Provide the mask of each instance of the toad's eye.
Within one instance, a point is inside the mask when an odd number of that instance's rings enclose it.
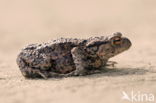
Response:
[[[112,41],[112,45],[117,45],[121,44],[121,37],[114,37]]]

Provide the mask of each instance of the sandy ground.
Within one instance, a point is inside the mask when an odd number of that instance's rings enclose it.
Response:
[[[121,99],[123,90],[130,96],[132,91],[138,96],[137,100],[143,94],[151,94],[156,96],[156,47],[155,49],[156,41],[156,4],[155,0],[89,0],[43,0],[45,1],[37,0],[0,0],[0,103],[131,103],[133,102]],[[66,37],[71,37],[86,38],[92,36],[108,35],[119,30],[126,36],[130,38],[133,44],[132,49],[113,58],[111,60],[118,62],[115,68],[110,68],[107,72],[83,77],[74,77],[59,79],[52,78],[47,80],[28,80],[23,78],[16,64],[16,58],[21,48],[29,43],[44,42],[53,38]],[[153,102],[144,101],[140,102],[134,101],[133,103],[154,103],[156,100]]]

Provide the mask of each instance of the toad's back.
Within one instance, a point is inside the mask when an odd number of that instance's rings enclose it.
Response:
[[[72,56],[71,51],[71,49],[79,45],[83,45],[85,41],[86,40],[80,39],[75,39],[59,38],[61,39],[54,40],[47,43],[39,44],[33,44],[29,45],[23,49],[21,53],[19,55],[17,59],[17,62],[22,72],[27,72],[29,68],[26,68],[27,66],[32,68],[35,69],[39,69],[45,71],[52,71],[58,73],[64,73],[62,74],[68,73],[76,69],[75,66]]]

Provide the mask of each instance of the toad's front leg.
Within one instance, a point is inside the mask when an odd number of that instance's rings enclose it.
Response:
[[[115,67],[116,63],[117,65],[118,63],[114,61],[108,61],[106,65],[104,66],[108,66]]]
[[[87,58],[86,53],[86,52],[84,48],[85,47],[74,47],[71,51],[72,56],[75,64],[76,70],[68,74],[65,75],[70,76],[74,76],[87,75],[88,73],[88,69],[87,71],[88,64],[86,56]]]

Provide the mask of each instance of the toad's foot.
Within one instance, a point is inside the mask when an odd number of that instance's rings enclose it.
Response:
[[[117,65],[118,63],[114,61],[108,61],[106,65],[107,66],[115,67],[116,63]]]

